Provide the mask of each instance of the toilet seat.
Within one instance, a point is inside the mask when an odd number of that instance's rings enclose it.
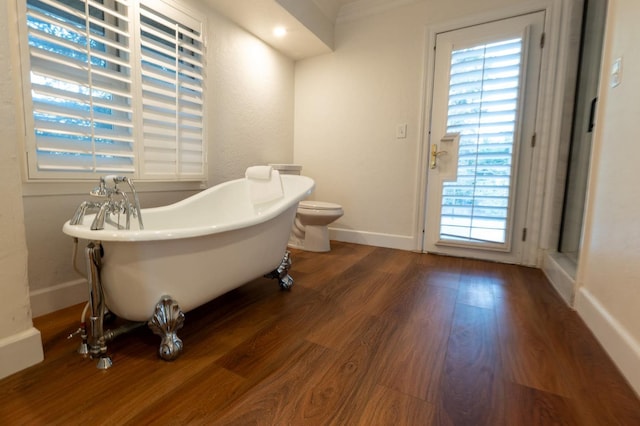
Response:
[[[333,203],[320,201],[310,201],[301,201],[298,207],[299,209],[320,210],[335,210],[342,209],[341,205]]]

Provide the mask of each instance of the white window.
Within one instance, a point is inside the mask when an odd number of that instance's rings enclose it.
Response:
[[[23,82],[27,134],[28,174],[29,179],[83,179],[109,173],[126,174],[142,180],[197,180],[205,178],[206,154],[203,132],[204,102],[204,48],[202,22],[185,12],[160,1],[102,0],[27,0],[25,17],[28,46],[22,52],[29,57],[29,68]]]

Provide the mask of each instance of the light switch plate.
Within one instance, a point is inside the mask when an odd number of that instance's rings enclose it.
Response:
[[[401,123],[403,124],[398,124],[396,130],[396,138],[399,139],[403,139],[407,137],[407,124],[405,123]]]

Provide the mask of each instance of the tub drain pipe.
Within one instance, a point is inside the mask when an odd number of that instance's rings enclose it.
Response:
[[[112,330],[107,330],[104,335],[105,342],[109,342],[118,337],[122,335],[133,331],[136,329],[146,325],[146,322],[133,322],[121,326],[116,329]]]

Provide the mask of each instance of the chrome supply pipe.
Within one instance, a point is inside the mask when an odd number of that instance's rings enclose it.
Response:
[[[82,312],[80,319],[80,327],[68,335],[68,340],[80,334],[82,340],[77,352],[84,356],[89,356],[94,359],[98,358],[97,369],[109,369],[113,364],[111,359],[107,354],[107,343],[121,335],[132,331],[147,324],[146,322],[130,322],[112,330],[104,330],[106,306],[100,275],[102,264],[103,248],[99,242],[95,241],[89,243],[85,249],[85,255],[89,293],[89,299]],[[74,237],[74,252],[72,262],[76,271],[80,273],[76,265],[76,255],[78,239]],[[89,317],[86,323],[86,315],[89,310]]]
[[[102,246],[98,243],[90,242],[85,249],[88,275],[90,312],[88,336],[87,342],[89,347],[89,352],[92,358],[100,357],[98,368],[105,369],[110,367],[111,361],[103,358],[108,358],[106,354],[107,351],[103,328],[105,304],[103,291],[100,279],[100,272],[102,252]]]
[[[81,342],[77,350],[78,353],[86,357],[89,353],[87,341],[88,336],[87,333],[87,329],[85,321],[86,313],[89,307],[89,302],[87,302],[82,312],[80,320],[80,326],[77,330],[70,334],[67,338],[70,339],[78,335],[81,337]],[[87,276],[78,268],[77,261],[77,256],[79,239],[75,236],[73,239],[73,247],[72,258],[71,260],[74,271],[87,280]]]

